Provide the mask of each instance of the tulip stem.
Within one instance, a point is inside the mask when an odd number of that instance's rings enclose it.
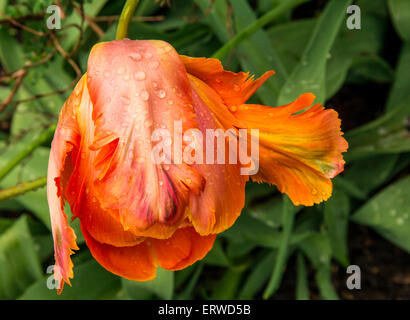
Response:
[[[212,55],[212,58],[221,59],[223,58],[233,49],[241,42],[250,36],[255,32],[273,20],[281,15],[285,12],[301,4],[310,0],[287,0],[282,2],[264,15],[244,29],[238,33],[228,42],[224,45]]]
[[[0,201],[14,197],[39,188],[45,186],[47,182],[47,177],[43,177],[30,181],[24,182],[18,185],[4,189],[0,190]]]
[[[127,0],[123,8],[119,21],[116,34],[116,40],[121,40],[127,37],[128,36],[128,32],[131,20],[134,14],[136,8],[139,3],[139,0]]]
[[[38,138],[33,141],[25,148],[7,163],[7,165],[0,170],[0,180],[1,180],[14,168],[26,158],[39,146],[51,139],[53,136],[56,126],[54,123],[52,126],[51,126],[42,133]]]
[[[287,195],[283,195],[283,201],[282,216],[283,224],[282,237],[278,251],[273,272],[269,282],[263,294],[263,298],[267,299],[276,292],[280,285],[285,268],[289,253],[289,244],[291,235],[293,228],[295,213],[295,209]]]

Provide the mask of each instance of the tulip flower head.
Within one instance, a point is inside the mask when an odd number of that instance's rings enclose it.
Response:
[[[256,80],[247,73],[235,73],[223,70],[220,60],[180,56],[169,43],[161,41],[134,41],[125,39],[96,44],[90,54],[87,70],[62,108],[50,153],[47,190],[53,233],[56,265],[54,271],[55,278],[63,284],[68,283],[73,276],[73,266],[70,256],[77,247],[74,232],[69,225],[64,210],[65,201],[69,204],[74,218],[78,218],[85,241],[93,256],[104,268],[124,278],[142,281],[153,279],[158,266],[168,270],[180,270],[203,258],[213,246],[216,235],[232,226],[244,207],[246,182],[250,179],[276,185],[279,191],[287,194],[295,205],[312,205],[328,199],[332,192],[332,178],[343,170],[344,163],[341,153],[347,150],[347,144],[342,135],[337,113],[318,104],[313,105],[314,94],[306,93],[288,105],[276,108],[246,103],[247,99],[275,72],[269,71]]]

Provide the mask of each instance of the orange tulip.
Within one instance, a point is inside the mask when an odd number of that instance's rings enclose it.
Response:
[[[155,145],[150,137],[156,128],[174,129],[176,121],[181,121],[183,133],[193,128],[203,132],[207,129],[237,130],[241,128],[259,130],[259,172],[251,176],[254,181],[275,184],[280,192],[287,194],[295,205],[313,205],[329,198],[332,192],[331,178],[343,171],[344,162],[341,153],[347,150],[347,144],[342,135],[337,113],[318,104],[311,106],[315,97],[309,93],[304,94],[291,104],[276,108],[244,103],[275,72],[269,71],[256,81],[247,73],[225,72],[219,60],[181,56],[167,43],[160,41],[132,41],[127,39],[97,44],[92,50],[88,62],[88,69],[63,107],[53,141],[49,160],[47,189],[53,233],[56,265],[54,271],[56,280],[68,283],[73,276],[71,256],[76,246],[74,231],[70,228],[64,209],[65,200],[69,203],[74,218],[79,218],[83,235],[94,258],[106,269],[125,278],[144,281],[155,278],[157,266],[169,270],[180,270],[203,258],[212,247],[216,234],[230,228],[243,210],[245,184],[250,176],[240,174],[241,164],[217,164],[185,163],[157,164],[149,157]],[[168,143],[175,144],[175,139]]]

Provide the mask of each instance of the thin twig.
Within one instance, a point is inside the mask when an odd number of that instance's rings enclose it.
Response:
[[[19,72],[18,76],[16,80],[16,83],[12,90],[9,94],[0,105],[0,112],[2,112],[9,104],[13,98],[17,93],[22,83],[25,76],[26,76],[27,72],[25,69],[20,69]]]
[[[32,191],[45,186],[47,183],[47,177],[43,177],[30,181],[21,183],[21,184],[8,188],[1,190],[0,191],[0,201],[18,196],[23,194],[29,191]]]
[[[46,32],[45,34],[44,32],[35,30],[20,23],[14,19],[10,17],[6,16],[6,20],[7,20],[12,24],[21,29],[36,35],[42,37],[46,36]]]

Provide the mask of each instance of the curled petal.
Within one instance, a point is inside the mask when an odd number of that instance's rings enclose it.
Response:
[[[216,235],[201,236],[191,227],[178,229],[171,238],[162,240],[154,239],[150,240],[158,265],[163,269],[172,270],[179,270],[184,268],[203,258],[211,249],[215,240]]]
[[[276,185],[281,192],[288,194],[295,205],[312,205],[328,199],[332,192],[332,184],[330,180],[344,169],[344,161],[341,154],[347,150],[348,145],[340,130],[340,121],[337,112],[317,104],[310,107],[315,98],[313,94],[308,93],[301,96],[294,102],[288,105],[276,108],[259,105],[240,105],[234,115],[249,128],[259,129],[260,152],[259,157],[260,170],[252,179],[260,182],[264,181]],[[306,111],[301,111],[309,107]]]
[[[93,239],[103,244],[108,244],[117,247],[127,247],[134,246],[142,242],[145,238],[137,236],[130,231],[125,231],[119,220],[115,218],[117,214],[101,209],[98,198],[97,198],[89,193],[84,195],[80,202],[81,205],[77,208],[81,218],[81,223]]]
[[[200,58],[194,58],[186,56],[180,56],[188,73],[203,81],[212,88],[220,95],[227,107],[236,106],[245,103],[256,90],[270,77],[274,74],[274,71],[268,71],[258,79],[254,81],[254,77],[244,72],[235,73],[224,70],[220,60],[216,59]]]
[[[105,268],[111,272],[122,277],[132,280],[145,281],[155,278],[156,272],[156,267],[148,243],[144,241],[134,246],[126,247],[117,247],[101,243],[96,240],[90,235],[85,227],[81,224],[81,229],[87,244],[94,258]]]
[[[59,122],[56,129],[50,152],[47,179],[47,195],[50,213],[52,230],[54,242],[55,259],[54,276],[60,285],[59,293],[62,290],[64,283],[70,284],[70,280],[73,276],[73,264],[70,257],[74,250],[78,249],[75,241],[76,237],[74,232],[68,224],[66,213],[64,211],[64,189],[68,179],[72,172],[71,155],[79,148],[80,134],[77,122],[77,115],[85,83],[84,76],[79,82],[71,95],[64,105],[60,113]]]

